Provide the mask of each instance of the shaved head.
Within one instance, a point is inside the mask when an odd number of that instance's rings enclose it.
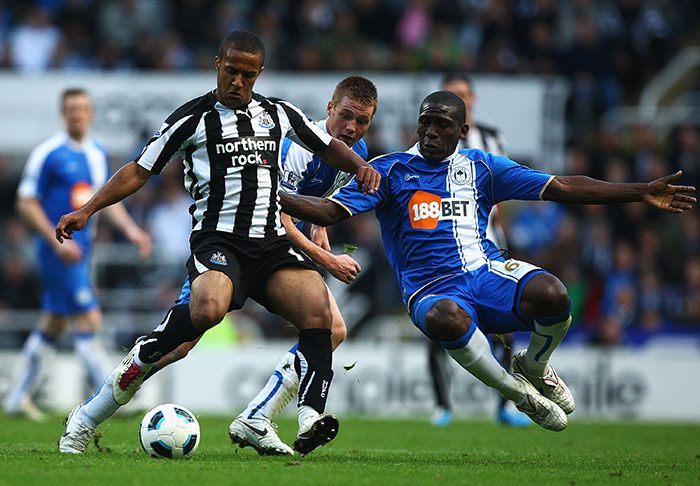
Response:
[[[420,105],[420,109],[419,116],[437,105],[449,108],[449,111],[455,122],[462,124],[466,117],[466,108],[464,103],[460,97],[449,91],[436,91],[427,96]]]

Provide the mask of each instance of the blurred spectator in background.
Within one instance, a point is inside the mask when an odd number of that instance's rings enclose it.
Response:
[[[700,321],[700,257],[696,256],[686,262],[683,284],[683,311],[680,320],[686,325],[690,325],[697,326]]]
[[[62,35],[58,28],[54,25],[49,11],[40,7],[30,7],[23,18],[11,34],[10,39],[10,64],[19,71],[30,72],[42,71],[52,66],[54,61],[54,56],[61,40]]]
[[[177,262],[186,261],[190,254],[189,239],[192,221],[189,211],[192,202],[191,198],[183,191],[182,174],[177,164],[170,164],[161,174],[159,193],[159,200],[154,204],[149,213],[147,225],[151,236],[159,254],[169,260]],[[178,265],[179,272],[174,277],[184,280],[184,270]]]

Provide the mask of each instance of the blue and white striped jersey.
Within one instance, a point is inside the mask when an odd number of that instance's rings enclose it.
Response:
[[[326,197],[345,184],[351,179],[353,175],[342,171],[326,163],[318,156],[287,138],[283,143],[282,149],[283,171],[281,187],[285,192],[322,197]],[[352,148],[365,161],[368,157],[368,148],[364,139],[360,139]],[[326,125],[327,119],[314,122],[317,127],[327,133]]]
[[[56,224],[62,215],[78,209],[89,200],[97,189],[105,183],[110,173],[107,154],[103,148],[91,139],[87,139],[84,143],[80,144],[71,139],[66,133],[59,133],[37,146],[30,154],[18,188],[18,196],[22,198],[35,198],[39,200],[44,211],[52,224]],[[83,230],[75,232],[73,236],[76,242],[80,243],[84,250],[88,250],[90,245],[90,222]],[[41,251],[53,251],[42,239],[40,245]]]
[[[461,273],[468,274],[493,260],[503,260],[495,244],[486,237],[488,217],[492,207],[499,202],[513,199],[538,200],[553,176],[521,165],[503,156],[498,156],[475,149],[458,150],[441,163],[431,163],[422,158],[417,145],[407,151],[388,154],[371,161],[372,166],[382,174],[380,189],[373,194],[362,194],[354,183],[347,184],[329,197],[353,215],[374,209],[380,223],[385,250],[399,282],[404,302],[409,305],[411,296],[427,285],[445,276]]]

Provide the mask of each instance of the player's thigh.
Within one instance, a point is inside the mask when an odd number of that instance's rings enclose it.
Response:
[[[504,262],[498,261],[493,261],[490,266],[483,266],[478,270],[469,293],[469,297],[474,307],[478,310],[479,320],[479,328],[485,333],[503,334],[518,331],[532,331],[532,320],[523,315],[520,310],[520,305],[523,289],[531,280],[544,272],[542,269],[526,262],[511,259]]]
[[[234,289],[232,281],[225,273],[219,271],[211,270],[201,274],[191,282],[191,295],[189,304],[192,321],[196,328],[203,331],[217,324],[222,320],[228,310],[233,294]]]
[[[41,331],[45,334],[52,337],[59,337],[65,330],[69,321],[68,317],[64,315],[47,312],[42,314],[38,326]]]
[[[294,266],[287,266],[278,269],[270,275],[264,285],[264,296],[265,306],[270,310],[291,322],[299,329],[310,328],[331,328],[331,313],[328,295],[328,290],[320,274],[316,270]]]
[[[331,335],[332,346],[334,350],[347,338],[347,330],[345,322],[338,305],[330,290],[327,286],[331,315],[332,324],[331,325],[332,337]]]
[[[81,333],[96,332],[101,326],[102,314],[99,308],[95,308],[86,312],[77,314],[75,316],[75,330]]]

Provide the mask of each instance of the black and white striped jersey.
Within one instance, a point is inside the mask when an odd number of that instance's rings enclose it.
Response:
[[[218,102],[212,91],[202,96],[190,101],[173,112],[145,147],[136,161],[142,167],[156,174],[160,173],[173,156],[178,155],[183,159],[185,188],[195,200],[191,208],[193,231],[214,230],[252,238],[285,235],[281,222],[278,189],[280,173],[282,140],[287,137],[314,152],[324,150],[333,138],[308,119],[302,111],[292,104],[278,98],[270,98],[254,93],[249,104],[234,110]]]
[[[477,123],[475,123],[470,126],[466,139],[460,140],[458,149],[469,148],[474,148],[497,155],[506,155],[505,144],[505,140],[501,131],[495,128]]]

